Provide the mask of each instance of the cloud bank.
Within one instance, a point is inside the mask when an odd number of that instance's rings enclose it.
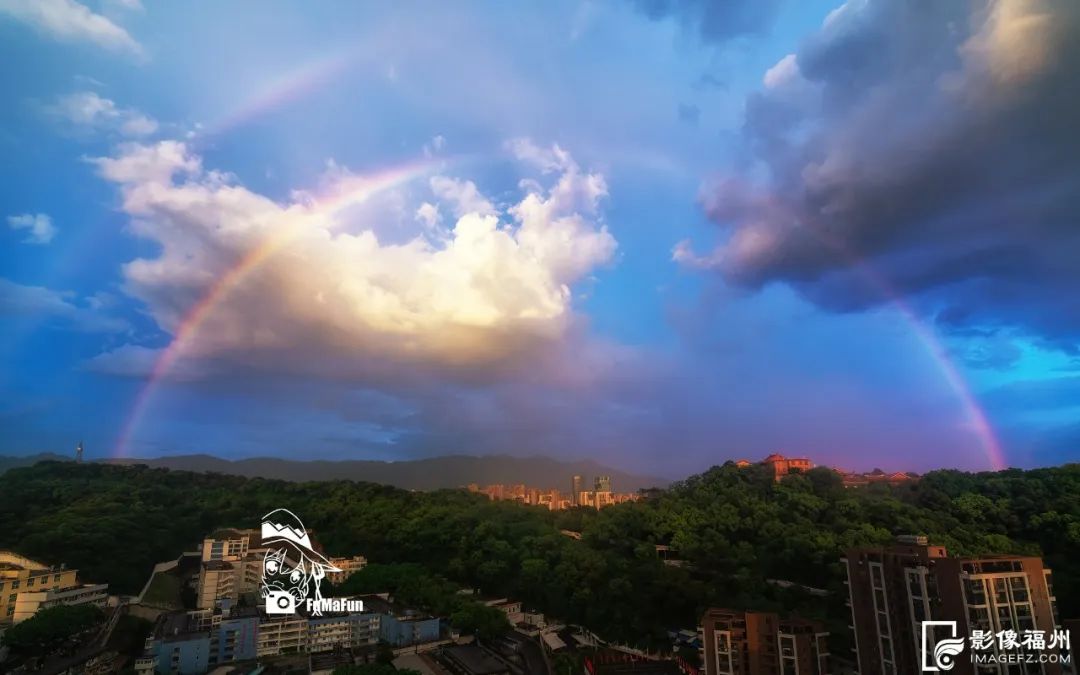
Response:
[[[685,241],[674,250],[677,261],[717,270],[730,283],[751,288],[784,281],[820,307],[840,311],[860,310],[905,295],[945,327],[958,331],[1020,330],[1069,351],[1080,345],[1080,136],[1074,128],[1080,116],[1080,90],[1074,84],[1080,65],[1080,5],[1070,0],[998,0],[993,2],[913,4],[902,0],[851,0],[830,14],[820,29],[766,74],[761,89],[746,101],[743,165],[718,177],[703,193],[707,214],[724,230],[718,247],[702,254]]]

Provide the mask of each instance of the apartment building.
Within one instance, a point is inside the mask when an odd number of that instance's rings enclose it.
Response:
[[[268,616],[263,615],[260,619],[257,637],[257,653],[258,657],[305,651],[308,643],[307,618],[300,615]]]
[[[337,614],[309,618],[307,624],[307,651],[312,652],[326,651],[339,647],[348,647],[352,648],[377,644],[380,637],[381,616],[374,613],[355,613],[351,614]]]
[[[706,675],[828,675],[829,669],[828,634],[820,622],[797,618],[783,618],[774,613],[712,608],[703,615],[699,629],[702,647],[701,652]]]
[[[902,536],[895,544],[883,547],[866,547],[849,550],[844,559],[855,640],[856,658],[860,675],[902,675],[921,672],[923,660],[922,623],[929,620],[955,622],[957,636],[968,638],[974,631],[1043,630],[1048,634],[1058,627],[1051,574],[1039,557],[999,555],[975,557],[949,557],[945,547],[930,545],[924,536]],[[1057,663],[1038,663],[1009,666],[1005,664],[973,664],[969,657],[957,658],[952,672],[958,675],[1011,674],[1060,675],[1061,669]],[[936,644],[939,639],[952,636],[946,626],[931,627],[927,641]],[[997,643],[989,649],[999,655]]]
[[[336,567],[342,571],[338,572],[327,572],[326,577],[332,584],[339,584],[343,582],[354,573],[363,569],[367,564],[367,559],[362,556],[355,556],[351,557],[333,557],[328,560]]]
[[[0,551],[0,626],[19,622],[29,618],[41,609],[61,605],[90,604],[105,607],[108,597],[107,584],[79,584],[77,570],[49,566],[9,551]]]

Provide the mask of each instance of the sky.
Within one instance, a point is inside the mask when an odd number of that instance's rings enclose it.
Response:
[[[976,0],[924,4],[900,0],[682,0],[356,3],[244,2],[187,4],[128,0],[0,0],[0,329],[0,454],[71,453],[80,439],[94,458],[204,453],[220,456],[401,460],[447,454],[502,454],[589,458],[631,470],[677,478],[734,459],[780,452],[851,470],[993,469],[1055,465],[1080,459],[1080,214],[1080,5],[1071,0]]]

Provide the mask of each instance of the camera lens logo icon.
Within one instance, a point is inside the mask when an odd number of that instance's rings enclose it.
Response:
[[[291,614],[296,612],[296,600],[294,596],[286,591],[270,591],[265,598],[265,610],[267,614]]]

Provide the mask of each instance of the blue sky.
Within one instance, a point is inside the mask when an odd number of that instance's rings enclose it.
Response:
[[[1066,85],[1076,65],[1080,18],[1070,2],[1001,0],[916,12],[900,1],[706,3],[698,0],[520,3],[167,3],[0,0],[0,81],[5,101],[0,116],[0,237],[0,453],[68,452],[83,438],[91,456],[182,454],[401,459],[451,453],[509,453],[591,458],[675,477],[730,459],[781,451],[852,469],[1038,466],[1077,460],[1080,441],[1080,226],[1080,142],[1069,121],[1080,115],[1080,98]]]

